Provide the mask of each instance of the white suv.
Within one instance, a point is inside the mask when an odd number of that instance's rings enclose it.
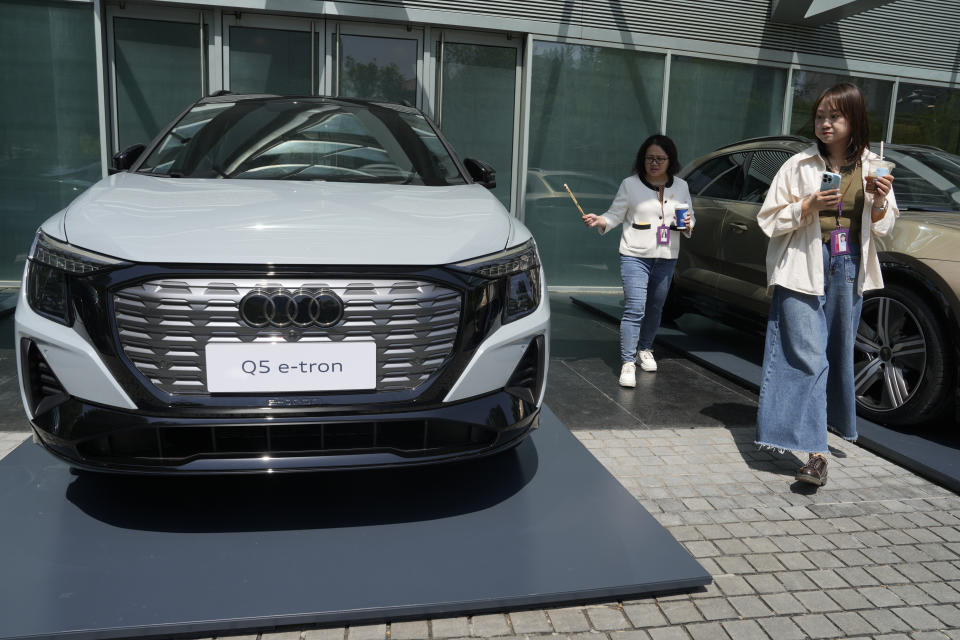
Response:
[[[81,469],[155,474],[255,472],[433,463],[492,453],[516,445],[538,422],[548,360],[549,308],[540,260],[531,233],[490,194],[494,171],[479,161],[459,161],[437,129],[418,110],[397,105],[340,99],[221,95],[196,102],[145,150],[141,145],[116,155],[117,170],[42,225],[30,252],[15,318],[22,400],[40,443],[49,451]]]

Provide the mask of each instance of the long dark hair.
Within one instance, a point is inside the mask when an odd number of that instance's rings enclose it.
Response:
[[[813,105],[813,113],[814,127],[816,127],[816,115],[821,103],[826,102],[833,105],[846,119],[850,127],[846,160],[849,163],[859,159],[862,153],[869,146],[869,126],[864,97],[859,88],[849,83],[841,83],[823,91]],[[817,143],[820,153],[824,158],[828,157],[828,151],[824,143],[817,137]]]
[[[649,137],[643,142],[638,151],[632,171],[641,177],[645,177],[646,173],[645,164],[645,158],[648,148],[653,145],[661,147],[666,153],[669,159],[668,163],[667,174],[669,178],[674,177],[681,169],[678,158],[678,153],[675,144],[669,137],[660,134],[656,134]]]

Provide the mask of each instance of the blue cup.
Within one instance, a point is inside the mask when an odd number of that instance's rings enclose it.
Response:
[[[686,218],[688,214],[689,209],[688,205],[685,204],[675,208],[676,226],[677,229],[687,229]]]

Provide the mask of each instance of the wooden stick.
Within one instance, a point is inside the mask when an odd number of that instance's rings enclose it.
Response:
[[[582,217],[586,215],[581,207],[578,202],[576,198],[566,183],[564,183],[564,187],[568,192],[574,203],[581,214]]]

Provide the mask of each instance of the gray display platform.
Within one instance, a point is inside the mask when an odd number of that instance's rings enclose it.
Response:
[[[224,634],[294,625],[353,624],[618,599],[709,584],[710,576],[639,504],[545,406],[540,429],[510,453],[465,463],[407,470],[209,478],[154,478],[71,475],[68,468],[32,443],[25,442],[0,463],[0,638],[102,638],[187,633]]]
[[[763,336],[737,330],[697,314],[685,314],[672,327],[662,327],[657,336],[657,341],[682,353],[703,366],[722,374],[755,391],[759,391],[764,344]],[[857,444],[953,491],[960,492],[960,437],[956,424],[932,425],[918,430],[900,431],[857,417],[858,438]],[[595,295],[579,295],[571,298],[575,304],[600,314],[612,322],[619,323],[623,308],[621,299],[617,296]]]

